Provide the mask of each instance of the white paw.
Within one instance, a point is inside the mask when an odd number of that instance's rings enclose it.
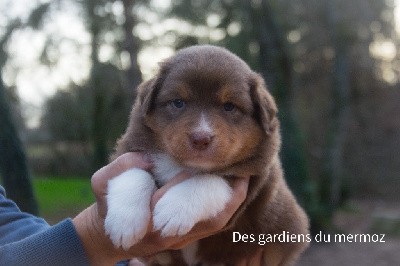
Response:
[[[134,209],[127,209],[126,210],[110,211],[107,215],[105,221],[105,228],[106,232],[109,236],[112,242],[117,248],[121,247],[126,250],[128,249],[142,239],[146,232],[147,226],[149,222],[150,218],[150,213],[136,213]]]
[[[230,200],[232,191],[228,183],[221,177],[214,175],[203,175],[193,177],[178,184],[171,188],[165,194],[157,203],[154,210],[153,218],[154,230],[161,230],[162,237],[171,236],[181,236],[186,234],[192,229],[194,225],[200,221],[209,219],[213,217],[223,210],[227,202]]]
[[[198,218],[195,214],[191,212],[191,207],[182,203],[187,199],[180,198],[167,192],[157,203],[154,210],[153,218],[154,230],[161,230],[161,236],[165,237],[168,236],[180,236],[184,235],[189,232],[198,220]]]
[[[143,170],[134,168],[123,173],[108,182],[107,205],[108,210],[105,220],[105,230],[116,247],[121,247],[126,250],[142,239],[146,232],[151,217],[150,206],[150,199],[156,188],[154,181],[149,173]]]

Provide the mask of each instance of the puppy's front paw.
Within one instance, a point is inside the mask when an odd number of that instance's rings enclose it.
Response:
[[[184,235],[190,231],[197,221],[197,216],[193,214],[191,206],[183,203],[186,199],[180,198],[181,195],[175,195],[167,192],[157,203],[154,210],[153,220],[154,226],[154,230],[161,230],[161,236],[165,237],[170,236],[179,236]]]
[[[105,222],[105,231],[109,236],[113,244],[117,247],[121,247],[126,250],[128,249],[142,239],[146,232],[147,226],[149,222],[150,218],[150,212],[144,211],[138,212],[133,208],[126,208],[123,210],[117,210],[109,211],[106,217]]]
[[[209,219],[213,217],[223,210],[226,204],[231,198],[232,189],[224,179],[215,175],[204,175],[202,176],[196,176],[180,183],[168,190],[165,194],[157,203],[155,207],[153,216],[154,230],[161,230],[161,236],[179,236],[187,234],[197,222]]]
[[[109,181],[108,184],[108,190],[107,201],[108,209],[105,221],[105,232],[109,235],[111,240],[116,247],[121,247],[126,250],[142,239],[146,232],[151,215],[150,208],[150,199],[156,188],[151,175],[143,170],[134,168]]]

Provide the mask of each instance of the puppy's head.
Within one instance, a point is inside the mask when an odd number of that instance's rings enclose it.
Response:
[[[241,59],[222,48],[211,46],[195,46],[181,50],[174,56],[163,63],[159,72],[156,77],[142,84],[140,88],[135,110],[140,112],[146,126],[153,132],[154,142],[162,152],[168,153],[179,163],[185,166],[205,170],[217,170],[231,165],[256,155],[261,147],[274,138],[278,129],[278,122],[276,118],[277,109],[272,97],[267,91],[261,77],[252,71]]]

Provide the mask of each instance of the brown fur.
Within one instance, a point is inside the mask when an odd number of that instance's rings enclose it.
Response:
[[[241,59],[224,49],[211,46],[195,46],[180,51],[161,65],[161,69],[156,77],[141,84],[138,90],[138,96],[132,111],[129,126],[117,145],[114,157],[129,151],[142,151],[150,153],[164,152],[172,156],[176,162],[185,167],[208,173],[212,173],[224,176],[228,179],[234,176],[251,176],[246,200],[232,218],[224,231],[215,235],[199,241],[197,255],[203,263],[212,264],[223,263],[227,265],[234,265],[240,260],[255,253],[258,248],[263,248],[265,265],[285,265],[292,264],[306,247],[308,243],[268,243],[264,246],[257,245],[257,236],[261,234],[279,234],[285,231],[295,234],[308,234],[308,220],[305,214],[286,185],[278,155],[280,144],[279,122],[276,116],[277,108],[273,98],[266,89],[263,79],[249,68]],[[190,137],[202,112],[206,112],[215,133],[210,149],[198,151],[191,146]],[[248,234],[254,234],[256,239],[255,243],[233,243],[232,236],[233,231]],[[176,99],[182,99],[187,103],[183,111],[174,107],[171,102]],[[232,111],[225,111],[223,105],[229,102],[237,107]],[[183,261],[175,260],[171,265],[180,265]]]

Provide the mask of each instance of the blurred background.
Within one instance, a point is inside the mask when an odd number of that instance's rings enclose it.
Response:
[[[190,0],[155,0],[151,1],[135,0],[0,0],[0,168],[1,184],[7,189],[7,195],[18,203],[22,210],[43,216],[51,223],[75,214],[93,202],[89,178],[95,170],[106,164],[115,142],[125,129],[137,85],[152,76],[158,68],[158,62],[170,56],[179,48],[197,44],[213,44],[225,47],[237,54],[264,77],[278,104],[283,136],[282,159],[288,183],[310,216],[313,232],[384,233],[386,242],[365,244],[341,243],[313,244],[301,261],[300,265],[399,265],[400,261],[400,118],[400,0]]]

